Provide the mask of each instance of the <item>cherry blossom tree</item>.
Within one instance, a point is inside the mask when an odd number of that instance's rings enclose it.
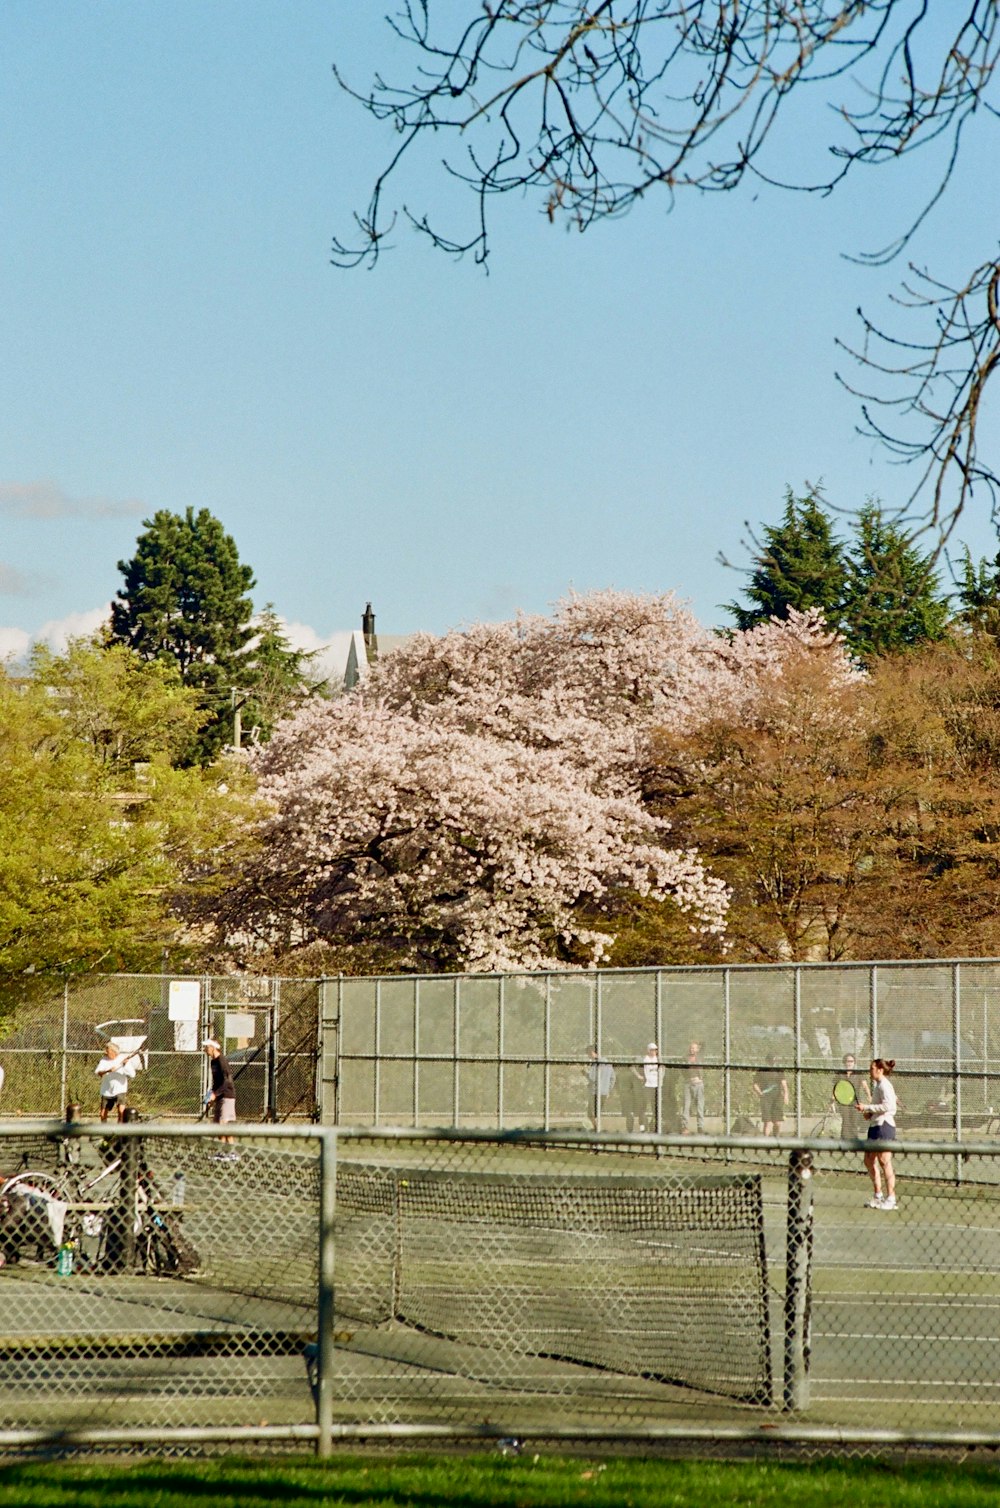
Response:
[[[653,729],[664,720],[683,726],[729,673],[726,648],[670,596],[652,598],[605,592],[565,600],[551,618],[532,617],[412,640],[381,662],[352,696],[304,707],[255,757],[262,795],[271,808],[257,865],[232,886],[220,921],[228,942],[285,956],[324,943],[350,962],[350,951],[378,942],[397,968],[499,969],[598,963],[614,939],[606,919],[622,894],[671,901],[695,931],[722,932],[727,902],[726,885],[707,872],[694,849],[671,844],[668,822],[648,810],[642,791]]]
[[[707,794],[722,729],[741,728],[749,741],[766,739],[792,757],[796,738],[807,738],[819,754],[842,739],[860,673],[814,611],[724,638],[704,629],[675,598],[608,591],[566,598],[551,614],[413,638],[379,663],[349,697],[307,704],[252,756],[268,810],[257,860],[231,883],[216,919],[222,943],[287,970],[509,970],[615,962],[616,936],[642,917],[664,952],[650,963],[719,955],[726,945],[730,884],[743,878],[718,851],[720,824],[740,825],[736,806],[714,817]],[[672,750],[685,800],[673,786],[667,750]],[[701,832],[713,853],[706,863]]]

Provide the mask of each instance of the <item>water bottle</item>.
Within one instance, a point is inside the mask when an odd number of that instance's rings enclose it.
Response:
[[[72,1242],[67,1241],[60,1246],[57,1253],[56,1266],[57,1275],[61,1277],[67,1277],[72,1274],[74,1266],[74,1247]]]
[[[185,1202],[186,1183],[184,1170],[178,1169],[173,1175],[172,1198],[172,1205],[175,1207],[183,1207]]]

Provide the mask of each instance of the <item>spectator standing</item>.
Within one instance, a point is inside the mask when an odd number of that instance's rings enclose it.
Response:
[[[704,1079],[700,1056],[700,1042],[692,1041],[689,1046],[686,1067],[686,1075],[683,1091],[683,1106],[681,1124],[682,1134],[688,1134],[692,1110],[695,1116],[697,1133],[704,1133]]]
[[[758,1097],[764,1136],[780,1134],[781,1125],[789,1097],[787,1083],[783,1071],[775,1066],[775,1054],[768,1054],[765,1067],[756,1072],[753,1082],[753,1088]]]
[[[639,1130],[655,1132],[659,1130],[660,1090],[663,1080],[664,1070],[659,1058],[658,1046],[656,1042],[649,1042],[641,1066],[644,1103],[643,1122]]]
[[[618,1077],[619,1092],[626,1133],[630,1133],[637,1128],[641,1130],[644,1117],[644,1098],[642,1061],[632,1061],[621,1065]]]
[[[235,1087],[230,1066],[219,1041],[209,1037],[203,1043],[203,1049],[208,1059],[211,1078],[211,1089],[206,1099],[206,1106],[210,1108],[215,1123],[219,1125],[233,1124],[236,1119]],[[220,1136],[220,1142],[228,1145],[231,1149],[214,1154],[218,1160],[234,1161],[239,1159],[239,1153],[232,1148],[233,1138],[229,1136]]]
[[[616,1076],[614,1068],[610,1062],[600,1057],[597,1045],[593,1044],[588,1047],[588,1061],[585,1067],[585,1072],[588,1083],[588,1114],[592,1128],[596,1131],[603,1116],[606,1102],[614,1086]]]

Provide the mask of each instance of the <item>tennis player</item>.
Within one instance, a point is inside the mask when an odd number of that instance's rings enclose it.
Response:
[[[873,1184],[873,1195],[867,1207],[887,1211],[896,1210],[895,1183],[891,1146],[896,1136],[895,1118],[897,1107],[897,1097],[891,1081],[895,1060],[877,1058],[870,1063],[872,1090],[871,1105],[857,1107],[869,1122],[868,1139],[871,1149],[865,1153],[865,1165]]]

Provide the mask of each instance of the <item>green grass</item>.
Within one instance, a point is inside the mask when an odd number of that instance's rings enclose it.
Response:
[[[995,1504],[1000,1486],[1000,1466],[916,1461],[895,1465],[860,1460],[770,1464],[540,1456],[527,1453],[515,1459],[492,1456],[405,1457],[393,1460],[350,1458],[329,1465],[308,1461],[241,1460],[176,1462],[34,1463],[0,1467],[0,1506],[15,1508],[177,1508],[313,1508],[533,1508],[569,1508],[578,1504],[594,1508],[778,1508],[827,1508],[848,1503],[854,1508],[938,1508],[979,1508]]]

